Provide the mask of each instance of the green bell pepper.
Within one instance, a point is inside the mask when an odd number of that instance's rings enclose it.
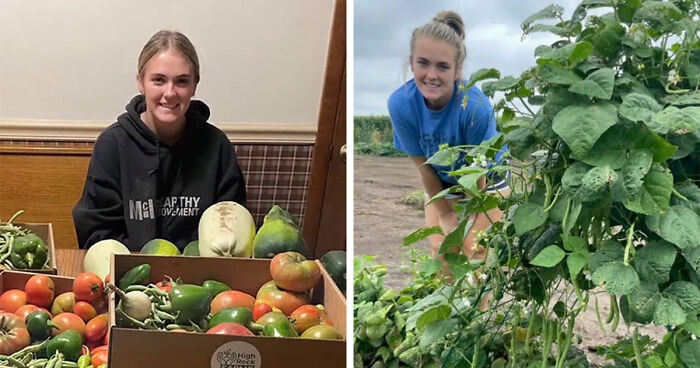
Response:
[[[42,239],[33,233],[15,238],[10,256],[10,260],[16,269],[42,269],[48,258],[48,248]]]
[[[210,311],[210,307],[212,299],[211,295],[204,287],[190,284],[179,284],[173,286],[171,290],[168,294],[171,303],[172,313],[177,315],[176,322],[180,324],[189,324],[190,321],[197,323],[203,319]]]
[[[285,319],[280,321],[274,322],[268,324],[263,327],[263,335],[271,337],[300,337],[289,320]]]
[[[75,361],[82,355],[82,345],[83,341],[81,336],[76,330],[67,330],[50,339],[46,347],[46,352],[49,357],[53,356],[56,351],[60,351],[68,360]]]
[[[216,297],[218,294],[224,291],[231,290],[231,288],[226,284],[225,283],[214,280],[206,280],[203,284],[202,286],[211,294],[212,298]]]
[[[33,340],[44,340],[51,336],[51,332],[54,327],[59,328],[51,321],[51,317],[46,311],[38,310],[31,313],[27,316],[25,320],[28,331],[30,335]]]
[[[208,326],[208,330],[221,323],[228,322],[234,322],[240,324],[245,327],[254,332],[261,332],[263,326],[255,323],[254,324],[252,311],[248,308],[244,307],[232,307],[223,309],[211,317]]]

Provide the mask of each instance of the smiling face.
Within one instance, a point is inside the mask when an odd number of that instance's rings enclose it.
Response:
[[[415,41],[411,57],[410,64],[416,85],[424,97],[428,106],[432,110],[439,110],[448,104],[454,91],[454,83],[457,79],[456,60],[456,55],[457,51],[455,47],[444,41],[429,37],[419,37]]]
[[[185,114],[189,106],[197,85],[194,77],[192,64],[178,51],[171,49],[155,55],[146,63],[143,74],[136,77],[139,91],[145,95],[146,111],[141,114],[141,118],[152,131],[160,138],[167,143],[172,144],[180,138],[186,123]]]

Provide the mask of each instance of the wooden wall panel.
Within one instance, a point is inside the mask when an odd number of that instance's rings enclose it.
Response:
[[[69,151],[58,154],[53,153],[29,152],[0,152],[0,220],[6,221],[18,210],[22,209],[26,211],[17,221],[39,223],[52,223],[56,248],[77,248],[77,242],[71,212],[73,207],[81,195],[90,158],[90,149]]]

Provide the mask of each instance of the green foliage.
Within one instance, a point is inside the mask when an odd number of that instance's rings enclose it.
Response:
[[[473,73],[468,83],[482,82],[482,90],[491,97],[499,90],[505,97],[494,104],[502,135],[476,146],[444,147],[429,160],[449,167],[462,152],[468,163],[450,173],[459,177],[457,187],[446,191],[473,193],[474,197],[457,205],[461,225],[446,237],[440,251],[454,276],[453,282],[441,283],[424,301],[412,296],[416,310],[407,310],[405,340],[412,333],[411,355],[398,360],[410,366],[526,367],[532,364],[562,368],[570,365],[575,317],[588,306],[592,286],[599,286],[611,295],[610,313],[599,322],[615,330],[620,320],[665,326],[669,332],[662,342],[639,336],[598,350],[618,367],[695,367],[700,361],[700,346],[692,336],[700,333],[700,144],[700,5],[697,1],[613,0],[583,0],[567,20],[561,7],[553,4],[527,18],[522,25],[523,37],[538,31],[561,36],[556,42],[535,48],[535,63],[517,76],[504,76],[497,70],[489,67]],[[505,168],[480,164],[484,157],[490,160],[505,142],[511,151],[505,154],[517,168],[512,171],[510,195],[484,192],[477,185],[478,180]],[[486,250],[483,261],[446,251],[459,251],[473,214],[497,207],[503,210],[504,216],[476,236],[477,244]],[[494,301],[486,313],[479,313],[476,301],[455,309],[447,296],[463,293],[471,300],[492,292]],[[436,280],[440,264],[434,259],[424,261],[422,276]],[[435,228],[418,230],[404,240],[408,245],[440,230]],[[474,345],[487,346],[496,353],[486,361],[474,350]],[[571,290],[575,298],[564,306],[562,289]],[[431,356],[436,340],[445,354]],[[503,336],[511,338],[494,348]],[[526,329],[522,340],[516,335]]]
[[[406,154],[394,148],[393,141],[393,132],[389,116],[354,116],[353,135],[354,152],[357,154],[385,156],[406,156]]]

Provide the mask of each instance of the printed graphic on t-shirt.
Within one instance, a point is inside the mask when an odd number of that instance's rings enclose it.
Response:
[[[178,216],[185,217],[198,216],[200,211],[199,205],[200,197],[190,196],[169,196],[154,201],[153,199],[141,200],[129,200],[129,208],[130,220],[141,220],[154,219],[156,216],[161,217],[174,217]]]

